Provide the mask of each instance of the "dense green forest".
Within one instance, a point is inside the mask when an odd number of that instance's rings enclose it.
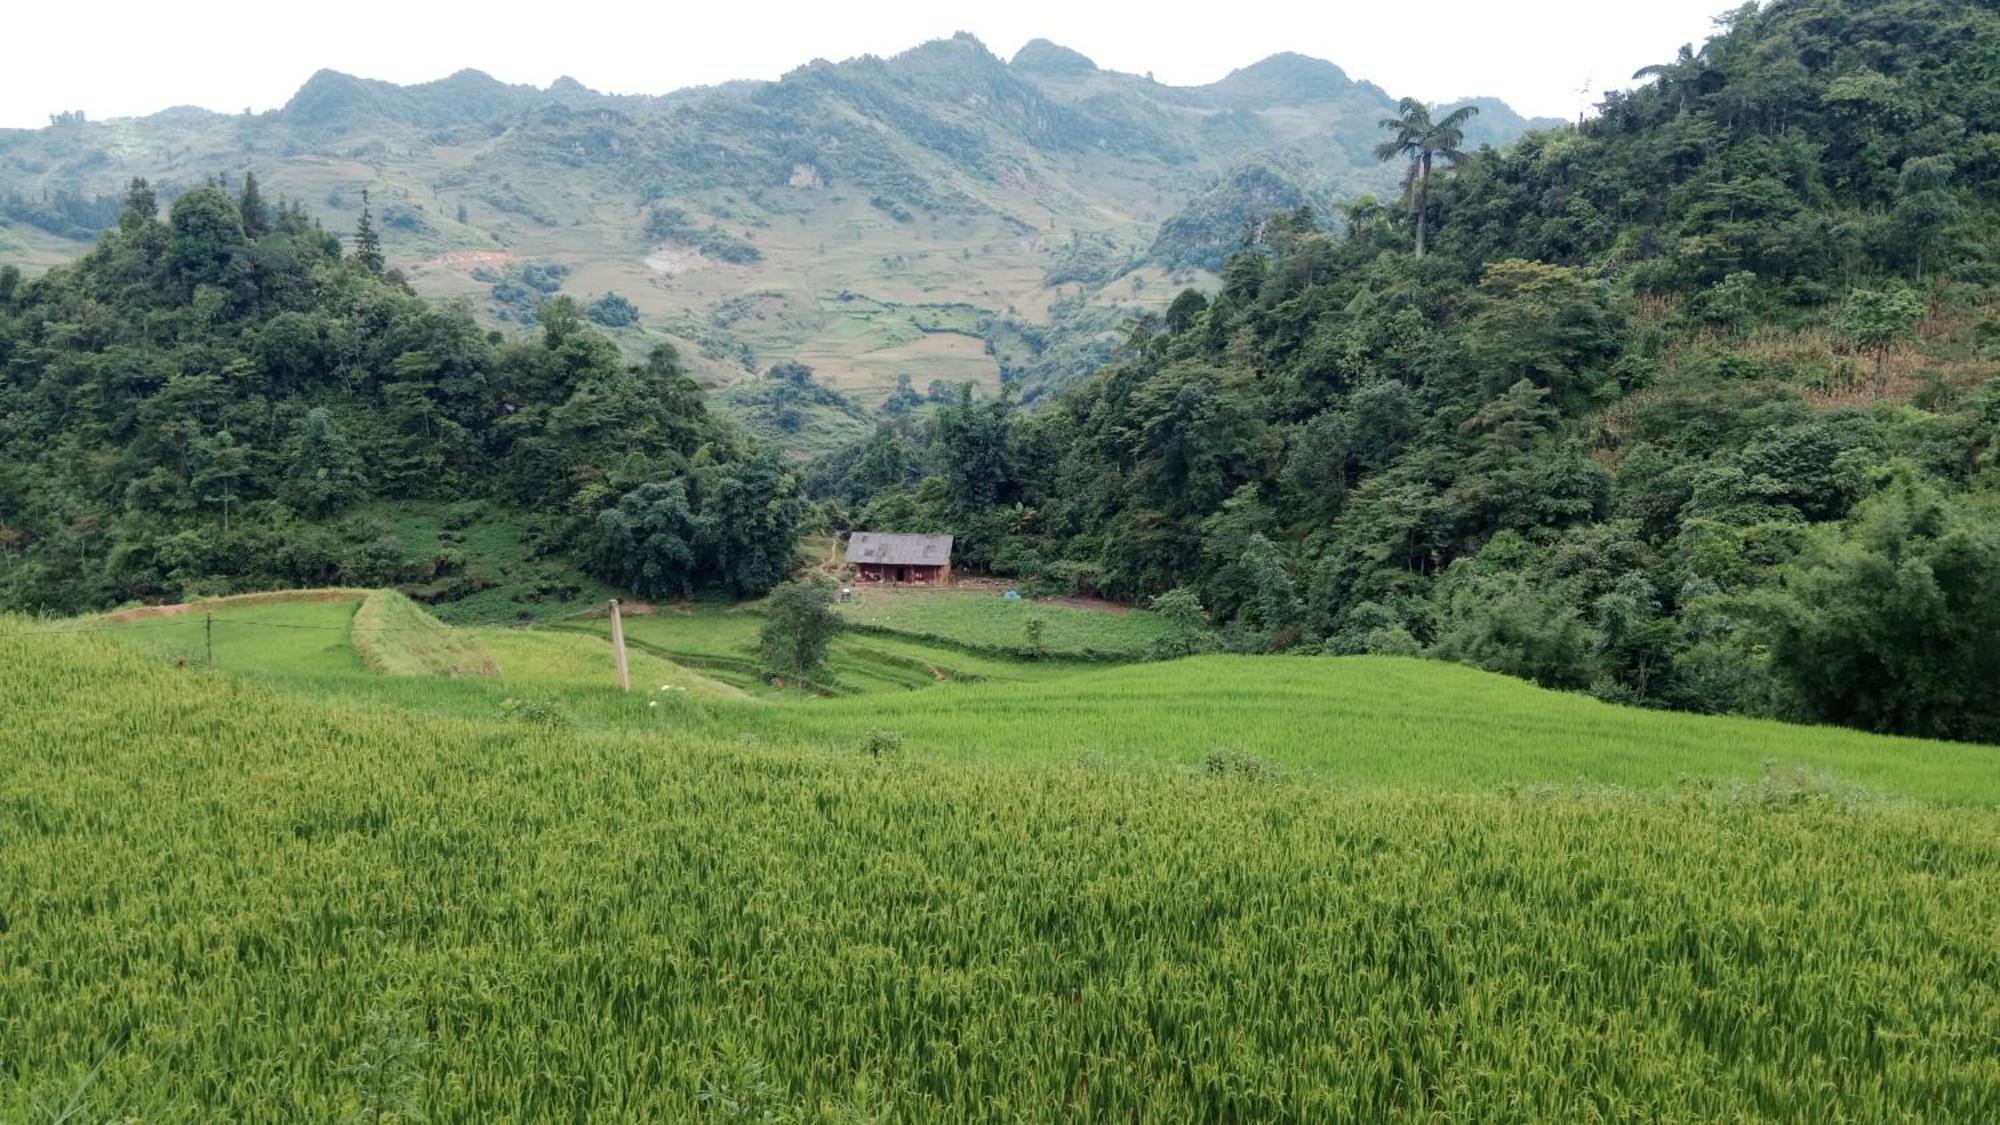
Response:
[[[464,307],[440,307],[415,295],[385,263],[367,212],[348,252],[294,204],[267,204],[251,176],[234,192],[213,184],[181,194],[162,221],[152,189],[135,182],[116,228],[79,262],[32,280],[0,268],[0,606],[56,612],[265,586],[412,583],[461,594],[471,579],[448,548],[413,563],[370,502],[430,498],[457,503],[466,522],[487,506],[533,513],[523,551],[572,559],[623,585],[662,590],[707,585],[760,594],[788,573],[804,504],[794,474],[709,413],[669,347],[629,365],[566,297],[542,303],[536,332],[508,341],[478,328]]]
[[[1437,156],[1401,205],[1361,198],[1328,221],[1303,208],[1262,223],[1211,299],[1193,291],[1129,328],[1122,358],[1040,411],[967,397],[926,420],[885,422],[871,438],[814,466],[811,485],[861,527],[956,531],[967,562],[1064,590],[1157,600],[1184,623],[1179,649],[1424,652],[1624,701],[1705,711],[1773,714],[1918,734],[2000,741],[2000,121],[2000,9],[1967,0],[1785,0],[1735,12],[1702,50],[1686,50],[1581,128],[1548,131],[1453,162],[1450,128],[1411,145],[1407,120],[1384,134],[1400,160]]]
[[[383,521],[383,505],[422,499],[525,514],[523,548],[654,598],[710,587],[759,594],[785,577],[814,496],[837,525],[955,533],[962,567],[1015,576],[1044,590],[1153,601],[1177,626],[1162,655],[1208,650],[1427,653],[1629,703],[1812,719],[1918,734],[2000,740],[2000,206],[2000,11],[1969,0],[1786,0],[1736,11],[1702,50],[1685,49],[1585,124],[1469,152],[1470,117],[1406,102],[1384,125],[1381,157],[1410,173],[1406,198],[1314,210],[1274,187],[1253,197],[1289,208],[1253,221],[1211,295],[1191,291],[1126,326],[1117,359],[1068,392],[1026,411],[1005,397],[890,395],[871,434],[800,471],[709,412],[671,348],[629,363],[569,298],[527,299],[528,332],[505,338],[416,295],[387,264],[367,210],[347,252],[294,203],[268,204],[251,180],[184,191],[164,218],[143,181],[87,257],[34,280],[0,269],[0,605],[54,611],[277,585],[398,583],[449,598],[477,584],[448,546],[415,561]],[[822,388],[792,364],[751,403],[777,430]]]

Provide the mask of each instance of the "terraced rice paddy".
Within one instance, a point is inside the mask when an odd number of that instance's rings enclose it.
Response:
[[[1995,750],[1619,709],[1448,666],[1413,661],[1222,658],[1112,669],[989,660],[990,676],[837,696],[751,695],[646,652],[647,671],[688,677],[686,691],[610,690],[607,645],[591,633],[485,631],[441,638],[392,601],[372,611],[411,630],[402,662],[484,652],[494,674],[380,673],[328,639],[355,628],[360,594],[217,607],[217,669],[184,659],[208,611],[127,621],[110,637],[1,618],[0,624],[0,1120],[794,1120],[1993,1120],[2000,1111],[2000,778]],[[709,612],[633,620],[658,643],[730,657],[745,621]],[[871,634],[858,642],[926,653],[920,641]]]
[[[838,606],[843,616],[856,627],[891,632],[953,646],[982,649],[1005,655],[1024,655],[1027,649],[1026,622],[1032,618],[1043,621],[1042,650],[1049,655],[1088,658],[1136,658],[1144,655],[1149,645],[1167,631],[1158,617],[1146,611],[1114,612],[1055,603],[1003,598],[1000,591],[865,587],[856,590],[856,601]]]

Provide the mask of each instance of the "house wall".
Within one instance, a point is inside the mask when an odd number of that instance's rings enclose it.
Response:
[[[950,581],[950,566],[917,565],[862,564],[857,568],[860,580],[870,582],[941,584]]]

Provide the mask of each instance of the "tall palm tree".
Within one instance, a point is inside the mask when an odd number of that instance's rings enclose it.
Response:
[[[1434,122],[1427,106],[1417,99],[1406,97],[1399,104],[1399,117],[1382,119],[1381,127],[1396,134],[1394,139],[1380,143],[1375,151],[1379,160],[1409,159],[1410,165],[1405,184],[1415,225],[1415,256],[1422,258],[1426,249],[1428,185],[1434,159],[1455,165],[1467,156],[1459,147],[1463,142],[1463,125],[1478,113],[1478,106],[1466,105]]]
[[[1699,74],[1702,62],[1690,44],[1683,44],[1673,63],[1652,65],[1641,68],[1633,74],[1634,81],[1657,77],[1659,87],[1663,95],[1670,90],[1678,94],[1678,112],[1685,113],[1687,106],[1687,91]]]

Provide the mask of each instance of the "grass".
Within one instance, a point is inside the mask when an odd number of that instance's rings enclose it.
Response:
[[[857,601],[836,607],[852,625],[1011,656],[1026,654],[1026,621],[1037,617],[1044,622],[1043,648],[1048,654],[1082,658],[1133,658],[1143,655],[1150,643],[1167,631],[1157,616],[1145,611],[1113,612],[1073,607],[1058,603],[1005,599],[997,591],[867,587],[856,589]]]
[[[380,520],[405,549],[405,564],[424,564],[443,557],[455,561],[456,571],[429,584],[439,600],[428,609],[442,620],[459,625],[508,623],[559,618],[618,596],[618,592],[586,575],[559,557],[535,559],[529,547],[536,537],[533,517],[483,501],[452,503],[408,501],[375,504],[367,508],[367,515]]]
[[[619,695],[604,620],[587,620],[562,629],[458,630],[465,644],[494,661],[491,677],[384,676],[370,673],[348,640],[360,592],[336,591],[298,602],[260,596],[214,603],[216,665],[295,691],[463,717],[495,717],[507,699],[532,699],[558,708],[579,728],[656,730],[666,720],[682,731],[725,740],[746,737],[796,747],[858,745],[873,731],[895,732],[911,757],[988,763],[1200,767],[1213,756],[1243,758],[1339,783],[1378,789],[1483,791],[1506,785],[1671,788],[1689,780],[1754,785],[1772,765],[1839,789],[1946,803],[2000,805],[2000,748],[1889,738],[1845,730],[1619,707],[1446,663],[1387,657],[1210,656],[1168,663],[1115,667],[1061,660],[1020,661],[883,633],[846,634],[832,648],[825,699],[767,684],[754,651],[761,615],[711,606],[630,616],[625,622],[635,694]],[[178,616],[133,618],[126,638],[170,662],[199,664],[203,607]],[[652,706],[663,689],[676,700],[667,714]]]
[[[1000,697],[1119,701],[1148,672],[1165,685],[1120,716],[1157,738],[1193,721],[1230,735],[1251,711],[1230,701],[1262,663],[1280,685],[1261,702],[1308,706],[1300,731],[1341,716],[1353,751],[1441,770],[1447,753],[1493,769],[1463,721],[1484,714],[1527,773],[1566,771],[1618,737],[1639,739],[1636,756],[1781,736],[1756,724],[1662,720],[1414,662],[1216,661],[1079,675],[1052,685],[981,685],[734,709],[825,716],[890,706],[913,740],[879,760],[845,744],[637,729],[597,731],[432,715],[171,664],[102,636],[12,636],[28,622],[0,621],[0,1100],[0,1121],[69,1106],[83,1120],[691,1120],[702,1116],[794,1120],[1992,1120],[2000,1110],[2000,812],[1838,794],[1810,784],[1451,792],[1322,784],[1313,774],[1054,764],[1004,721]],[[1791,730],[1793,747],[1825,741],[1851,770],[1868,754],[1929,788],[1968,749]],[[996,752],[978,763],[930,752],[913,733],[925,707],[983,734]],[[427,681],[455,693],[493,687],[471,678]]]
[[[1071,661],[1021,662],[968,649],[894,635],[851,632],[836,639],[830,650],[827,669],[819,678],[827,693],[865,695],[928,688],[942,683],[993,680],[1012,682],[1043,681],[1079,671]],[[763,617],[752,610],[703,605],[689,608],[662,607],[652,615],[626,617],[627,645],[698,670],[711,677],[759,694],[792,694],[791,690],[772,688],[756,650]],[[597,635],[608,635],[608,623],[593,620],[579,627]]]
[[[115,615],[107,621],[87,622],[85,627],[118,629],[143,650],[172,664],[203,665],[212,657],[216,669],[307,683],[365,672],[364,662],[352,643],[351,631],[356,613],[367,593],[363,591],[331,591],[325,596],[309,598],[257,595],[196,604],[179,613]]]
[[[499,668],[470,631],[452,629],[411,602],[407,597],[393,590],[373,590],[363,601],[353,618],[352,645],[368,670],[387,675],[418,676],[497,676]]]
[[[1822,782],[1926,800],[2000,806],[2000,748],[1883,737],[1842,729],[1626,708],[1451,664],[1392,657],[1210,656],[1168,663],[1106,669],[1035,683],[945,684],[915,695],[823,700],[806,707],[762,710],[739,719],[761,733],[808,743],[850,744],[877,728],[901,733],[909,753],[923,757],[1060,764],[1083,760],[1123,764],[1200,766],[1212,753],[1237,754],[1341,782],[1376,787],[1482,790],[1504,785],[1669,787],[1694,778],[1752,783],[1770,764],[1808,771]]]

